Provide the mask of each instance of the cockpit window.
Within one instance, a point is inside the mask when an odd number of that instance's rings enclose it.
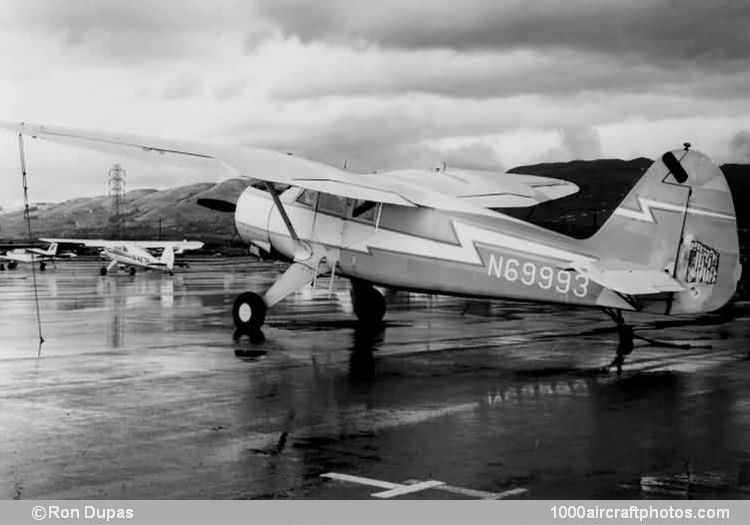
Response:
[[[305,189],[300,192],[296,198],[296,202],[303,205],[315,208],[317,199],[317,209],[322,212],[342,217],[348,217],[351,212],[350,218],[357,221],[365,222],[374,224],[377,219],[378,206],[376,202],[363,200],[353,200],[326,193],[319,193],[315,191]]]
[[[354,202],[352,213],[352,218],[359,221],[374,223],[377,215],[377,203],[372,201],[356,200]]]
[[[342,197],[336,196],[331,194],[321,193],[319,203],[319,210],[339,216],[344,216],[346,209],[346,199]]]
[[[304,205],[312,207],[315,205],[315,201],[317,192],[310,190],[305,189],[300,193],[296,199],[296,201]]]

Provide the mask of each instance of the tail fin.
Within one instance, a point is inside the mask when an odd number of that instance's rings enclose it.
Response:
[[[57,255],[58,243],[54,242],[52,242],[49,246],[46,251],[46,255],[53,256]]]
[[[174,249],[172,245],[167,245],[164,249],[160,259],[161,263],[166,265],[167,269],[172,270],[174,265]]]
[[[658,313],[671,314],[714,311],[727,303],[734,293],[740,276],[739,247],[734,205],[730,189],[722,172],[708,157],[697,151],[675,150],[667,153],[654,162],[601,228],[589,241],[601,259],[632,262],[665,272],[686,286],[687,290],[654,297],[641,297],[642,310]]]

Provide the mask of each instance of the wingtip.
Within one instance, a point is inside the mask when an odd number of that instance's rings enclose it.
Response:
[[[0,121],[0,129],[4,129],[16,133],[25,133],[30,135],[34,134],[34,130],[44,130],[44,126],[31,124],[25,121]]]
[[[3,129],[16,132],[20,131],[23,128],[24,122],[0,121],[0,129]]]

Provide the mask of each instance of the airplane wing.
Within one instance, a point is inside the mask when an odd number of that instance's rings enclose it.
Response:
[[[118,247],[121,246],[127,242],[134,242],[132,241],[119,241],[115,240],[93,239],[58,238],[40,238],[41,241],[45,242],[63,244],[73,244],[96,248]]]
[[[181,254],[186,251],[197,250],[203,247],[205,243],[198,241],[190,241],[184,240],[182,241],[130,241],[145,249],[159,249],[164,250],[168,248],[171,248],[175,254]]]
[[[138,245],[147,249],[164,249],[168,247],[172,247],[176,251],[198,250],[205,244],[203,242],[195,241],[185,241],[127,241]]]
[[[578,186],[568,181],[546,177],[474,170],[449,168],[445,170],[434,171],[410,169],[386,172],[379,174],[379,178],[391,181],[391,184],[408,184],[412,187],[426,189],[486,208],[507,208],[532,206],[550,200],[558,199],[575,193],[579,190]]]
[[[202,248],[205,243],[198,241],[153,241],[125,240],[87,239],[64,238],[39,238],[45,242],[63,244],[73,244],[96,248],[118,247],[127,244],[134,244],[146,249],[165,249],[171,246],[176,253],[181,253],[188,250],[196,250]]]
[[[489,189],[477,185],[473,190],[475,194],[460,195],[442,183],[425,185],[423,180],[404,178],[380,174],[358,175],[330,166],[292,155],[261,148],[198,142],[168,140],[131,135],[95,132],[68,128],[34,125],[23,123],[0,123],[0,127],[33,137],[95,150],[140,155],[173,157],[184,160],[213,161],[224,167],[232,174],[282,184],[290,185],[346,197],[412,207],[417,206],[436,208],[443,210],[489,216],[497,216],[495,212],[486,207],[492,196],[498,194],[497,184]],[[464,182],[462,188],[472,186],[471,182]],[[513,191],[505,191],[504,195],[510,195]]]
[[[685,291],[687,287],[667,273],[659,270],[629,262],[613,261],[576,261],[569,264],[572,268],[599,284],[617,292],[628,295],[643,295],[670,292],[678,292]]]

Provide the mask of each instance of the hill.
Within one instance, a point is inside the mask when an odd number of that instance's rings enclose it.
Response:
[[[195,238],[214,245],[222,245],[241,242],[236,233],[232,214],[220,213],[198,206],[196,202],[198,198],[236,197],[251,182],[243,179],[231,179],[218,184],[202,183],[161,190],[139,189],[130,191],[122,199],[120,205],[120,226],[119,233],[113,215],[113,199],[105,196],[72,199],[61,203],[47,203],[34,205],[31,211],[34,236],[98,238],[115,237],[126,239],[172,239]],[[26,228],[22,210],[0,214],[0,237],[6,240],[19,240],[26,238]]]

